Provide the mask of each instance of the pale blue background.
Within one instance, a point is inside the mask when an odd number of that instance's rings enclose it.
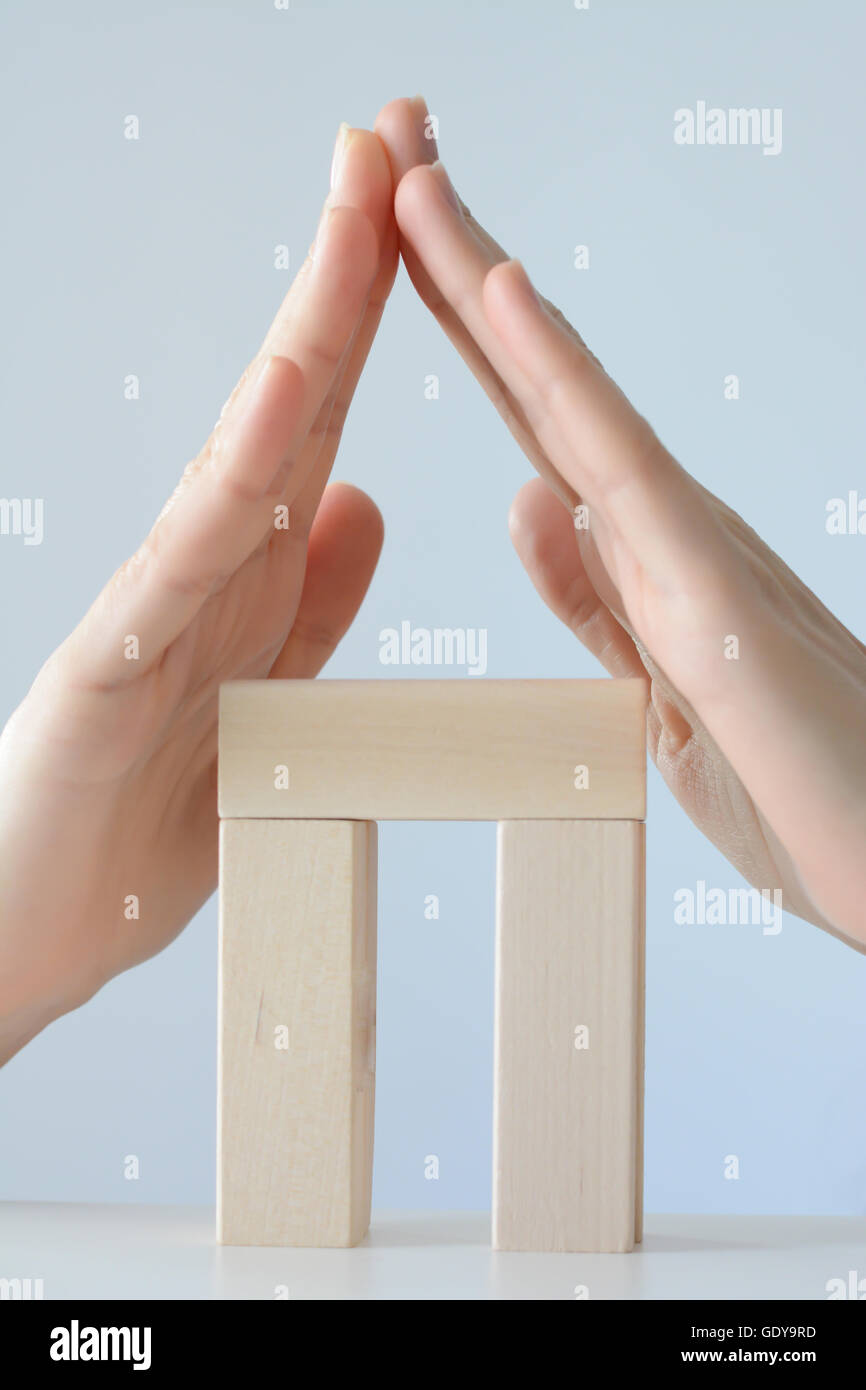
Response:
[[[679,457],[755,526],[847,624],[862,634],[866,539],[825,534],[825,501],[863,484],[863,5],[851,3],[602,3],[428,3],[234,4],[44,3],[4,7],[0,99],[8,222],[3,232],[3,496],[44,496],[47,532],[41,548],[0,537],[3,663],[0,706],[5,716],[113,569],[136,545],[205,435],[288,283],[273,267],[273,245],[286,242],[299,265],[311,237],[339,121],[368,125],[388,97],[423,91],[441,122],[441,152],[469,204],[562,307]],[[649,812],[646,1202],[652,1211],[859,1212],[866,1210],[866,959],[793,919],[775,939],[748,927],[675,927],[672,896],[678,886],[738,884],[737,875],[689,822],[652,772]],[[588,676],[600,670],[540,604],[513,554],[506,532],[507,505],[529,466],[401,274],[347,429],[336,473],[368,488],[386,515],[387,545],[368,601],[327,675],[379,677],[378,630],[401,623],[488,628],[490,676]],[[172,948],[48,1030],[0,1073],[0,1198],[211,1202],[214,1182],[215,900]],[[485,1207],[490,1195],[494,831],[491,826],[382,826],[376,1203],[390,1206]],[[783,108],[783,153],[770,159],[754,148],[679,148],[672,142],[673,110],[697,102]],[[141,376],[141,401],[123,400],[123,376]],[[590,271],[572,269],[574,244],[590,245]],[[741,400],[723,400],[723,376],[741,376]],[[123,1156],[140,1156],[140,1181],[123,1181]],[[441,400],[424,400],[426,374],[441,376]],[[128,113],[142,121],[138,144],[121,135]],[[724,1157],[739,1155],[740,1181],[723,1180]],[[424,920],[426,894],[440,895],[440,921]],[[424,1181],[426,1154],[440,1156],[440,1181]]]

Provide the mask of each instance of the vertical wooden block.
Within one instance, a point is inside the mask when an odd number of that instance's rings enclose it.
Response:
[[[643,1035],[642,1005],[644,826],[638,821],[504,821],[498,827],[494,1122],[493,1245],[500,1250],[627,1252],[640,1237],[642,1143]]]
[[[634,1242],[639,1245],[643,1240],[645,1154],[644,1149],[645,1120],[644,1115],[645,1077],[646,949],[645,915],[646,907],[646,878],[645,825],[641,824],[638,847],[639,875],[638,896],[639,930],[638,957],[638,977],[636,1023],[638,1032],[636,1149],[635,1168],[635,1223]]]
[[[373,1143],[375,1040],[377,826],[373,821],[225,820],[221,827],[217,1226],[221,1243],[237,1245],[347,1246],[360,1241],[369,1226]]]

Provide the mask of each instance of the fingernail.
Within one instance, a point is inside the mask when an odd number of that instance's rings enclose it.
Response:
[[[332,195],[329,194],[325,201],[316,233],[310,252],[311,258],[315,261],[319,252],[324,233],[327,227],[331,217],[335,210],[332,200]]]
[[[438,159],[438,150],[434,132],[435,123],[430,116],[427,104],[423,96],[417,95],[408,101],[415,118],[416,133],[419,140],[419,148],[423,162],[431,163]]]
[[[255,363],[251,368],[243,384],[233,392],[224,406],[220,416],[219,425],[227,418],[233,433],[244,428],[249,420],[255,416],[269,388],[275,360],[274,356],[268,355]]]
[[[250,408],[255,402],[263,391],[266,385],[268,377],[272,374],[275,361],[274,355],[268,355],[256,365],[256,369],[251,375],[250,390],[247,403]]]
[[[340,124],[336,139],[330,173],[330,187],[333,192],[338,186],[340,179],[342,167],[347,149],[351,139],[352,131],[346,122]]]
[[[461,206],[449,177],[441,161],[437,159],[430,167],[434,174],[439,188],[446,200],[455,212],[462,216]]]

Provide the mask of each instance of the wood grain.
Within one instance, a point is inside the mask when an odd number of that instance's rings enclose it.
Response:
[[[644,818],[645,812],[645,683],[639,680],[454,680],[254,681],[223,684],[220,697],[219,807],[222,818],[452,819],[456,820]],[[576,788],[576,769],[586,767],[589,785]]]
[[[517,821],[499,823],[498,834],[494,1119],[493,1243],[500,1250],[627,1252],[640,1237],[643,1057],[642,976],[644,826],[634,821]],[[588,1049],[575,1047],[577,1028],[588,1028]]]
[[[645,824],[640,830],[637,847],[639,882],[637,891],[639,919],[638,924],[638,974],[635,1022],[637,1030],[637,1057],[636,1076],[637,1096],[635,1178],[635,1245],[643,1242],[645,1155],[644,1149],[645,1121],[644,1105],[645,1097],[646,933],[646,877]]]
[[[373,1143],[375,1042],[377,830],[375,824],[352,821],[292,821],[236,820],[221,824],[217,1222],[219,1242],[235,1245],[347,1246],[358,1243],[369,1225]]]

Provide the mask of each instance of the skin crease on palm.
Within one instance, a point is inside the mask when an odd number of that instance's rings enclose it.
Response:
[[[217,690],[227,678],[315,677],[354,618],[375,568],[382,541],[382,519],[369,497],[345,484],[326,487],[346,413],[395,275],[398,242],[412,280],[489,395],[541,476],[520,490],[510,524],[517,550],[542,598],[612,674],[649,680],[649,749],[668,785],[696,824],[758,889],[782,889],[784,907],[862,949],[866,940],[866,650],[741,520],[678,466],[554,307],[536,298],[519,263],[511,262],[456,198],[426,132],[424,102],[417,98],[389,103],[372,132],[342,130],[334,160],[333,184],[310,256],[210,437],[137,553],[118,571],[75,631],[48,661],[0,738],[0,1063],[54,1018],[86,1001],[110,978],[167,946],[211,893],[217,874],[216,755]],[[571,513],[579,501],[589,508],[590,531],[575,530]],[[274,508],[290,507],[290,529],[274,528]],[[725,659],[726,637],[739,637],[740,660]],[[139,660],[125,659],[129,634],[139,638]],[[123,914],[130,894],[140,900],[137,920]]]

